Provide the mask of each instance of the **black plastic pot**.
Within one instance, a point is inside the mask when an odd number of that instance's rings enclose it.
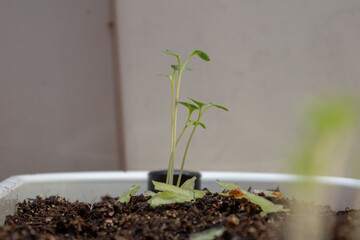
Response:
[[[154,188],[152,181],[154,180],[160,182],[166,182],[167,170],[160,170],[158,171],[153,171],[149,172],[148,177],[148,190],[151,191],[155,191]],[[182,185],[186,180],[190,179],[195,176],[196,178],[195,185],[195,189],[200,190],[201,184],[201,175],[199,172],[183,171],[180,185]],[[175,170],[174,173],[174,182],[176,185],[178,178],[179,174],[179,170]]]

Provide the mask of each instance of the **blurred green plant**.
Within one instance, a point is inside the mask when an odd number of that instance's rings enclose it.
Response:
[[[138,186],[133,186],[129,188],[129,190],[121,195],[118,199],[118,201],[122,203],[129,202],[129,199],[130,201],[132,195],[135,195],[137,191],[142,187],[140,186],[136,185]]]
[[[301,139],[299,146],[294,155],[294,163],[293,168],[294,172],[303,175],[311,176],[316,175],[342,175],[349,161],[351,149],[356,136],[359,124],[359,114],[358,103],[355,98],[348,96],[331,96],[329,95],[316,100],[308,108],[305,115],[304,124],[302,131],[304,135]]]
[[[351,155],[358,132],[359,122],[359,106],[356,98],[346,95],[327,95],[316,99],[309,104],[304,116],[300,141],[292,159],[292,171],[298,174],[305,176],[301,181],[294,183],[291,189],[294,195],[307,201],[321,202],[338,201],[343,200],[334,189],[330,190],[312,179],[312,177],[319,176],[349,176],[346,170],[350,165],[353,169],[355,166],[354,161],[350,161],[355,157]],[[303,210],[305,209],[296,207],[292,210],[298,217],[293,222],[289,222],[286,231],[290,239],[298,240],[303,239],[327,239],[326,231],[322,230],[325,226],[315,209]]]

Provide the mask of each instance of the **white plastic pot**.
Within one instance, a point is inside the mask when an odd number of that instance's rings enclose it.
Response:
[[[34,198],[39,195],[42,196],[58,195],[72,201],[78,200],[91,203],[99,200],[102,196],[109,195],[115,197],[120,195],[133,185],[140,185],[143,192],[147,190],[147,171],[115,171],[113,172],[80,172],[39,174],[14,176],[7,179],[0,183],[0,226],[4,223],[5,216],[14,213],[16,209],[16,204],[28,198]],[[253,173],[231,172],[201,172],[202,176],[202,186],[212,190],[219,191],[219,187],[215,180],[218,179],[225,182],[233,182],[246,189],[251,186],[254,189],[273,189],[279,186],[282,193],[290,197],[294,195],[295,183],[302,182],[306,179],[300,176],[285,174]],[[316,185],[324,189],[331,195],[323,200],[322,204],[329,204],[335,209],[344,209],[345,207],[360,208],[359,195],[360,197],[360,180],[346,178],[328,177],[315,177],[310,180]],[[296,198],[305,199],[309,201],[314,200],[305,196],[298,196],[297,194]]]

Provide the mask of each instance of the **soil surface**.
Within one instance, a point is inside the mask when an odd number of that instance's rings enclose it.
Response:
[[[129,239],[188,239],[192,233],[205,231],[209,229],[224,229],[216,239],[340,239],[360,239],[360,211],[347,209],[343,211],[335,212],[328,207],[300,202],[293,199],[265,197],[277,204],[281,204],[292,211],[272,213],[262,217],[260,216],[261,208],[245,199],[237,199],[232,196],[225,196],[215,193],[208,192],[205,196],[192,202],[171,204],[153,208],[147,203],[149,196],[132,196],[128,203],[119,203],[116,198],[105,197],[99,202],[91,204],[80,202],[70,202],[58,196],[52,196],[44,199],[39,197],[25,201],[19,204],[16,214],[6,217],[5,226],[0,227],[0,239],[4,240],[29,239],[45,239],[49,240],[62,239],[112,239],[116,240]]]

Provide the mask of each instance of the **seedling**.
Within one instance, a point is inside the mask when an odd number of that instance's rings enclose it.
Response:
[[[189,114],[188,119],[184,128],[182,132],[177,141],[177,143],[180,139],[182,135],[187,129],[189,126],[193,126],[193,129],[187,142],[183,157],[183,158],[179,174],[179,177],[177,182],[177,186],[180,186],[181,179],[184,166],[189,146],[193,136],[196,129],[199,125],[204,129],[206,129],[206,125],[201,122],[200,123],[201,118],[207,110],[211,107],[215,107],[228,111],[228,109],[222,106],[210,103],[206,104],[198,101],[191,98],[188,98],[197,105],[198,115],[197,120],[195,121],[190,119],[191,114],[193,110],[192,110],[195,106],[189,103],[183,102],[178,102],[189,109]]]
[[[206,53],[196,49],[181,65],[180,56],[167,50],[164,53],[177,57],[178,65],[171,65],[173,71],[172,75],[159,74],[159,76],[164,76],[170,79],[171,87],[171,140],[170,157],[166,182],[164,183],[153,181],[154,187],[159,193],[149,192],[146,193],[152,197],[147,201],[152,207],[157,207],[165,204],[189,202],[195,199],[204,197],[205,191],[194,189],[196,177],[189,179],[180,186],[182,174],[184,167],[187,154],[193,136],[198,126],[206,129],[205,124],[200,121],[209,108],[214,107],[227,111],[228,109],[220,105],[209,103],[204,103],[189,97],[190,102],[183,102],[179,101],[180,83],[182,74],[184,70],[192,70],[192,68],[186,66],[189,60],[196,54],[205,61],[211,61]],[[237,198],[245,198],[249,201],[259,205],[262,209],[261,215],[263,216],[269,213],[281,211],[288,211],[264,198],[244,190],[232,183],[218,182],[222,189],[231,190],[226,193],[218,193],[227,196],[233,196]],[[176,186],[173,183],[174,169],[175,151],[176,147],[186,131],[186,130],[192,127],[192,130],[187,141]],[[188,115],[183,129],[178,137],[176,133],[178,104],[182,105],[188,109]],[[191,239],[211,239],[216,236],[221,235],[224,230],[223,228],[216,228],[191,236]],[[138,190],[139,186],[135,186],[125,193],[119,199],[120,202],[128,202],[131,196]],[[198,112],[196,120],[191,119],[192,115],[196,111]]]
[[[206,61],[211,61],[207,54],[196,49],[186,60],[181,66],[181,64],[179,55],[169,51],[164,51],[164,53],[177,57],[178,65],[171,65],[174,74],[170,75],[161,74],[158,76],[165,76],[170,79],[172,92],[171,107],[171,145],[170,158],[166,183],[162,183],[154,181],[153,182],[155,189],[161,192],[156,193],[150,193],[152,197],[147,201],[153,208],[164,204],[186,202],[205,196],[205,191],[196,190],[194,189],[195,181],[195,177],[186,181],[182,186],[180,186],[182,174],[188,150],[192,139],[196,129],[200,126],[205,129],[206,128],[205,124],[200,121],[209,108],[214,107],[227,111],[229,110],[223,106],[210,103],[204,103],[189,97],[190,102],[182,102],[178,101],[179,95],[181,77],[184,69],[189,70],[193,69],[185,66],[192,56],[197,55],[202,59]],[[268,200],[257,195],[244,190],[232,183],[224,183],[219,181],[221,188],[231,190],[227,193],[219,193],[227,196],[232,195],[237,198],[245,198],[249,201],[259,205],[263,210],[260,215],[265,215],[269,213],[280,211],[288,211],[288,210],[274,204]],[[175,149],[184,134],[191,126],[192,130],[190,134],[185,148],[178,179],[176,186],[173,186],[174,160],[175,158]],[[188,109],[188,115],[184,126],[178,138],[176,138],[177,112],[178,103],[182,105]],[[211,238],[219,233],[221,233],[222,229],[213,229],[213,231],[194,236],[192,239],[209,239],[202,237],[212,236]],[[195,111],[199,111],[196,120],[192,120],[191,117]],[[125,195],[123,199],[127,199],[127,195]]]
[[[179,187],[187,153],[191,141],[194,133],[196,129],[199,125],[205,129],[205,125],[200,121],[201,118],[208,109],[213,106],[224,110],[228,111],[228,109],[222,106],[210,103],[206,104],[196,100],[189,98],[194,104],[186,102],[179,102],[179,98],[181,78],[184,70],[191,70],[193,69],[187,66],[188,61],[194,56],[196,55],[205,61],[210,61],[209,56],[204,52],[199,50],[195,50],[185,61],[182,65],[181,63],[180,56],[168,50],[163,52],[176,57],[177,61],[177,65],[170,65],[173,70],[172,75],[160,74],[158,76],[164,76],[170,79],[171,85],[171,132],[170,157],[166,182],[168,184],[173,185],[174,170],[175,154],[175,150],[178,143],[187,129],[193,125],[193,129],[188,140],[185,150],[178,179],[177,186]],[[188,108],[189,112],[186,122],[185,126],[182,131],[178,138],[176,133],[177,125],[177,121],[178,103]],[[196,120],[191,120],[192,113],[198,109],[198,116]]]

